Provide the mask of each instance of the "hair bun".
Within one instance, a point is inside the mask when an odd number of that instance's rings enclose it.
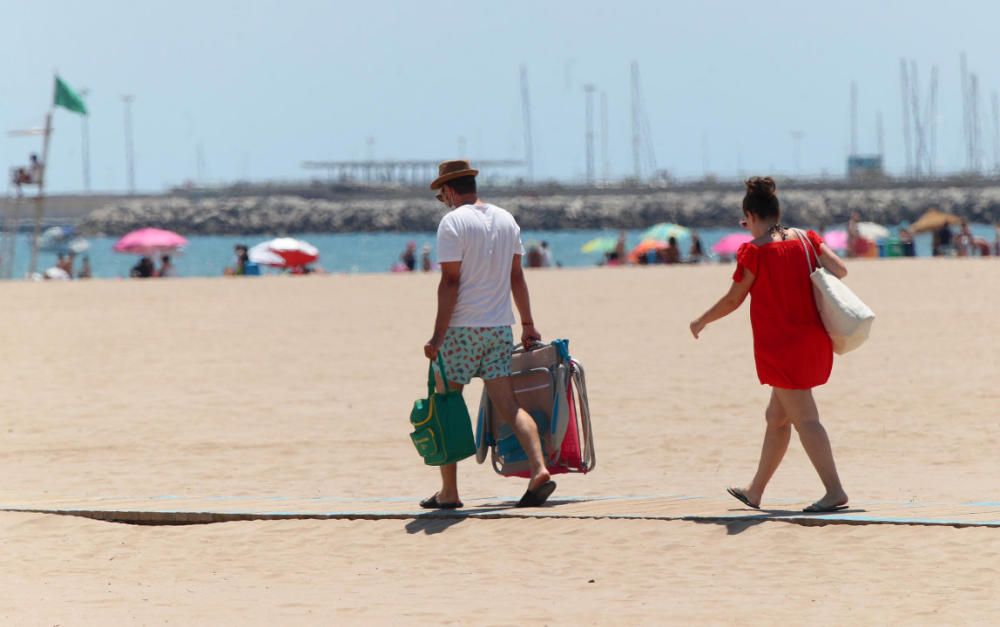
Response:
[[[776,183],[772,177],[768,176],[766,177],[752,177],[744,182],[748,194],[770,196],[775,196],[776,192]]]

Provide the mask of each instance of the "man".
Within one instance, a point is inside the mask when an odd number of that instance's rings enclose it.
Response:
[[[431,184],[431,190],[440,190],[436,198],[453,210],[440,221],[437,237],[438,262],[441,268],[436,321],[432,337],[424,346],[424,354],[433,361],[441,351],[451,388],[459,390],[474,377],[482,378],[499,422],[510,424],[518,441],[527,454],[532,469],[528,487],[518,507],[535,507],[543,504],[557,487],[545,465],[536,424],[530,415],[518,405],[510,375],[510,366],[513,347],[511,294],[522,321],[522,343],[529,345],[539,342],[541,338],[533,323],[528,290],[521,267],[521,259],[524,252],[518,225],[511,214],[478,198],[475,176],[479,173],[466,161],[457,160],[440,163],[438,176]],[[463,506],[458,493],[456,464],[441,466],[442,488],[435,495],[421,502],[422,507],[432,509],[453,509]]]

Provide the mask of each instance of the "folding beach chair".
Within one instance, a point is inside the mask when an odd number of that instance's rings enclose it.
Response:
[[[532,415],[538,427],[544,454],[549,471],[554,474],[574,472],[587,473],[595,468],[596,462],[584,370],[581,364],[569,355],[568,340],[558,340],[527,349],[517,346],[512,357],[512,381],[519,404]],[[530,477],[530,468],[526,454],[516,439],[510,426],[497,424],[493,417],[495,411],[484,388],[478,413],[476,439],[478,463],[483,463],[488,455],[496,472],[504,476],[517,477]]]

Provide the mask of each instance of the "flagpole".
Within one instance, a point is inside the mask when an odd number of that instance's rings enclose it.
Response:
[[[87,193],[91,192],[90,169],[89,125],[89,110],[88,113],[83,115],[82,132],[82,146],[83,168],[84,188]],[[89,93],[89,89],[81,89],[80,92],[81,97],[85,98]]]
[[[41,225],[44,212],[44,187],[46,175],[48,168],[48,154],[49,142],[52,131],[52,119],[54,108],[55,97],[56,75],[53,79],[53,94],[50,104],[50,110],[46,115],[46,119],[41,162],[42,166],[39,173],[38,188],[38,193],[35,199],[35,216],[32,246],[28,275],[30,277],[36,273]]]

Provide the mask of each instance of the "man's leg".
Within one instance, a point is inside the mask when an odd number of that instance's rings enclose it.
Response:
[[[469,340],[470,332],[467,328],[451,327],[446,333],[444,342],[440,350],[441,356],[445,366],[445,374],[449,384],[449,389],[461,392],[471,378],[470,362],[469,358],[471,347]],[[439,467],[442,481],[441,488],[436,495],[436,499],[439,504],[455,504],[460,502],[457,483],[457,464],[448,464]],[[444,390],[441,374],[435,367],[436,377],[436,388],[439,392]]]
[[[526,453],[531,469],[531,478],[527,489],[534,490],[551,479],[550,474],[545,465],[540,439],[536,424],[530,414],[519,406],[510,376],[489,379],[484,382],[490,400],[500,422],[510,424],[516,438]]]

